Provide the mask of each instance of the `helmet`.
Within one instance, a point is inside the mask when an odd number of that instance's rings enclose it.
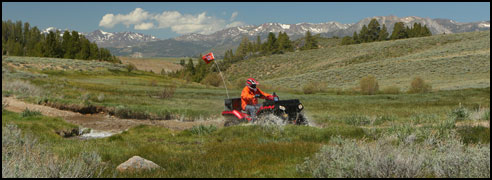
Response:
[[[256,85],[259,84],[254,78],[249,78],[248,80],[247,78],[246,84],[251,90],[255,90],[256,92]]]

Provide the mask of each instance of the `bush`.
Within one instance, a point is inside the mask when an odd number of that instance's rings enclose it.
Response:
[[[431,91],[432,90],[432,86],[424,81],[423,79],[419,77],[416,77],[412,80],[410,88],[408,92],[411,93],[426,93]]]
[[[161,99],[165,99],[172,98],[175,92],[176,87],[174,86],[170,86],[163,88],[163,89],[159,94],[159,98]]]
[[[461,105],[461,103],[460,103],[458,108],[454,109],[451,113],[451,115],[454,119],[455,121],[464,120],[468,118],[470,114],[466,108]]]
[[[5,84],[2,83],[2,91],[10,91],[25,96],[39,96],[42,94],[42,90],[37,87],[26,81],[18,80],[16,80],[12,82],[5,82]]]
[[[370,95],[377,94],[375,93],[379,90],[379,86],[377,81],[375,77],[371,75],[367,75],[369,76],[363,77],[360,81],[360,83],[361,93],[366,95]]]
[[[74,158],[72,159],[61,158],[48,150],[48,148],[41,144],[29,134],[23,135],[16,125],[9,124],[2,128],[2,178],[16,178],[20,177],[27,178],[81,178],[100,177],[102,173],[106,168],[98,154],[94,152],[83,152]]]
[[[40,111],[33,110],[29,110],[27,107],[26,109],[22,111],[21,116],[21,117],[25,117],[38,116],[42,115]]]
[[[98,102],[100,102],[104,101],[104,99],[105,97],[103,93],[100,93],[97,98]]]
[[[126,67],[126,70],[127,68],[128,72],[132,72],[132,71],[137,69],[135,65],[131,63],[129,63]]]
[[[213,86],[215,87],[219,87],[222,83],[222,79],[220,75],[217,73],[208,73],[205,77],[200,83]]]
[[[338,137],[332,138],[332,142],[336,143],[336,145],[324,145],[320,151],[311,158],[306,158],[305,162],[297,166],[297,171],[303,173],[310,173],[313,177],[320,178],[384,178],[406,177],[409,178],[416,177],[420,178],[425,177],[451,178],[464,177],[478,177],[485,178],[490,177],[490,149],[489,145],[478,144],[473,146],[468,146],[462,143],[459,138],[453,133],[441,139],[437,139],[433,136],[429,136],[423,142],[419,143],[412,141],[405,143],[394,144],[391,136],[384,136],[373,142],[361,141],[345,139]]]
[[[317,88],[314,84],[315,83],[310,83],[303,86],[303,93],[306,94],[311,94],[315,93]]]
[[[400,88],[395,86],[390,86],[385,88],[382,90],[383,95],[384,94],[400,94]]]
[[[205,125],[201,125],[197,126],[193,126],[190,130],[190,131],[192,134],[201,135],[209,134],[217,130],[217,127],[215,125],[203,126]]]

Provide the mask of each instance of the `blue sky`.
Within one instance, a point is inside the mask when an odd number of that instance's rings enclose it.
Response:
[[[102,3],[96,2],[2,2],[2,20],[7,20],[28,22],[33,26],[43,29],[50,27],[75,30],[82,32],[91,32],[98,29],[108,32],[116,32],[129,31],[150,34],[162,39],[170,38],[189,33],[196,33],[209,34],[221,29],[241,25],[257,25],[269,22],[277,22],[287,24],[292,24],[304,22],[315,23],[334,21],[346,24],[355,23],[366,17],[395,15],[399,17],[414,16],[433,18],[445,18],[460,22],[490,21],[490,2],[434,2],[430,3],[424,2],[377,2],[351,2],[347,3],[341,2],[246,2],[178,2],[106,2]]]

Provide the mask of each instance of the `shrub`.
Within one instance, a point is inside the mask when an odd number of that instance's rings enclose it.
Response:
[[[342,120],[347,124],[352,125],[367,125],[371,123],[371,121],[367,116],[357,115],[352,115],[350,116],[346,117]]]
[[[321,177],[338,178],[364,178],[425,177],[450,177],[454,178],[461,177],[479,177],[483,178],[490,177],[490,146],[480,144],[472,146],[467,146],[460,141],[461,140],[453,133],[441,139],[437,139],[433,136],[430,136],[421,143],[412,142],[393,144],[391,136],[384,136],[373,142],[344,139],[337,137],[331,139],[337,145],[324,145],[320,151],[310,158],[306,158],[303,164],[297,165],[297,171],[303,173],[308,173],[317,178]]]
[[[21,112],[21,117],[25,117],[38,116],[42,115],[40,111],[32,110],[31,110],[27,108]]]
[[[303,93],[306,94],[311,94],[315,93],[317,88],[314,84],[315,83],[310,83],[303,86]]]
[[[9,91],[20,94],[20,95],[31,96],[39,96],[42,94],[42,90],[37,87],[26,81],[18,80],[16,80],[12,82],[5,82],[5,84],[2,83],[2,91],[7,90],[5,91]]]
[[[159,98],[162,99],[167,99],[173,97],[173,96],[175,92],[176,87],[174,86],[171,86],[167,87],[163,88],[163,89],[159,94]]]
[[[370,95],[377,94],[375,93],[379,90],[379,86],[377,81],[375,77],[371,75],[367,75],[369,76],[363,77],[360,81],[360,83],[361,93],[366,95]]]
[[[461,103],[460,103],[458,108],[454,109],[451,113],[451,115],[454,119],[455,121],[464,120],[468,118],[470,114],[466,108],[461,105]]]
[[[217,130],[217,127],[215,125],[203,126],[205,125],[201,125],[197,126],[193,126],[190,130],[190,131],[192,134],[201,135],[209,134]]]
[[[103,93],[100,93],[97,98],[98,102],[100,102],[104,101],[104,99],[105,97]]]
[[[83,152],[71,159],[61,158],[53,153],[45,146],[37,142],[38,141],[29,134],[23,135],[16,125],[8,124],[2,128],[2,177],[13,178],[23,177],[32,178],[81,178],[100,177],[102,173],[106,168],[98,154],[94,152]]]
[[[132,72],[132,71],[137,69],[135,65],[131,63],[129,63],[126,67],[126,68],[128,72]]]
[[[432,90],[432,86],[424,81],[423,79],[419,77],[416,77],[412,80],[410,88],[408,92],[411,93],[426,93],[431,91]]]
[[[218,73],[208,73],[205,77],[201,82],[203,84],[210,85],[215,87],[219,87],[221,85],[222,81],[222,79]]]
[[[382,90],[383,95],[384,94],[400,94],[400,88],[395,86],[390,86],[385,88]]]

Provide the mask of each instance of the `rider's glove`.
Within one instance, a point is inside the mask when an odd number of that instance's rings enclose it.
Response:
[[[255,94],[255,98],[260,98],[262,96],[259,94]]]

